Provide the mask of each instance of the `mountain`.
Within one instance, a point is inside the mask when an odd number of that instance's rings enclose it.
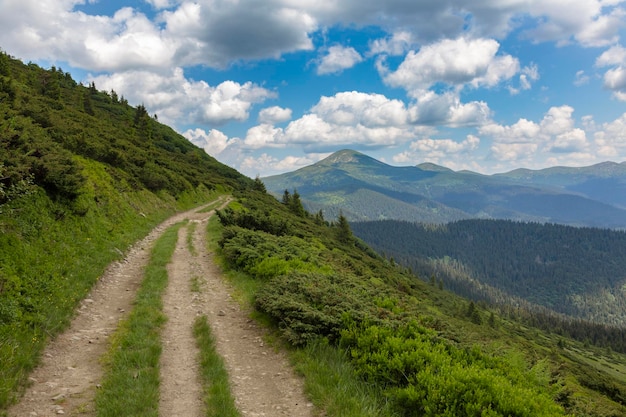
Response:
[[[313,165],[291,172],[262,179],[270,192],[279,195],[285,190],[297,190],[308,208],[333,215],[342,209],[350,220],[359,221],[390,219],[438,223],[473,218],[486,218],[557,223],[570,225],[615,228],[626,228],[626,191],[626,168],[626,164],[605,163],[585,168],[555,168],[539,171],[519,170],[497,175],[484,175],[468,171],[457,172],[432,164],[403,167],[391,166],[355,151],[342,150]]]
[[[541,185],[579,194],[595,200],[622,208],[626,208],[626,162],[619,163],[611,162],[604,162],[592,166],[576,168],[566,167],[556,167],[539,170],[518,169],[504,174],[499,174],[495,176],[513,180],[519,183]]]

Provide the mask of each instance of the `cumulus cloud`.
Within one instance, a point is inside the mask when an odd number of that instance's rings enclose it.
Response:
[[[407,123],[407,118],[408,114],[405,106],[403,102],[399,100],[392,100],[380,94],[369,94],[355,91],[338,93],[332,97],[322,96],[318,103],[311,110],[313,113],[334,124],[341,125],[356,125],[360,124],[366,127],[403,126]]]
[[[373,147],[392,146],[407,142],[415,138],[418,133],[429,130],[411,124],[409,120],[410,114],[403,101],[391,99],[379,94],[371,94],[352,91],[338,93],[331,97],[324,96],[311,108],[310,112],[295,120],[291,121],[280,134],[271,136],[276,143],[291,145],[297,144],[304,147],[309,152],[318,152],[326,149],[340,146],[367,147]]]
[[[438,94],[432,91],[422,91],[414,93],[416,101],[409,106],[410,120],[413,124],[426,125],[443,125],[452,127],[473,126],[481,125],[487,123],[491,116],[491,112],[488,106],[485,102],[474,101],[467,103],[462,103],[457,93],[449,92]]]
[[[260,124],[249,129],[244,140],[244,145],[250,149],[257,149],[271,147],[280,147],[285,145],[281,141],[281,137],[283,133],[283,130],[268,124]]]
[[[318,29],[317,21],[306,8],[284,1],[247,0],[239,1],[220,0],[216,1],[203,0],[196,2],[183,2],[177,10],[164,12],[161,17],[166,27],[165,34],[180,43],[177,53],[178,58],[190,64],[202,64],[219,67],[223,67],[234,61],[268,58],[277,58],[286,53],[301,50],[312,50],[313,44],[308,35]]]
[[[619,100],[626,101],[626,49],[620,45],[614,45],[599,56],[596,60],[595,65],[600,68],[607,67],[613,67],[606,71],[603,77],[604,87],[613,92],[613,96]]]
[[[147,107],[149,111],[157,113],[161,121],[171,124],[178,125],[191,122],[214,125],[219,125],[231,121],[244,121],[248,119],[250,110],[253,105],[275,97],[275,93],[250,82],[242,84],[232,81],[225,81],[214,87],[203,81],[194,81],[186,78],[181,68],[175,68],[171,73],[164,75],[143,71],[132,71],[92,77],[98,89],[112,90],[125,93],[129,102],[137,104],[142,103]]]
[[[150,66],[163,69],[173,66],[204,65],[221,69],[237,61],[277,58],[286,53],[313,49],[312,34],[321,29],[339,25],[378,26],[392,36],[374,41],[370,44],[370,53],[396,55],[402,53],[413,44],[427,45],[445,39],[474,38],[504,38],[514,29],[520,17],[534,20],[536,26],[524,33],[533,41],[576,42],[584,46],[601,46],[615,44],[626,21],[621,3],[598,0],[576,0],[568,2],[565,14],[562,2],[513,0],[504,3],[496,0],[475,1],[461,0],[452,5],[447,2],[348,0],[339,2],[280,0],[196,0],[145,0],[160,13],[152,20],[134,8],[123,7],[113,16],[88,15],[74,8],[85,2],[78,0],[24,0],[5,2],[0,19],[0,43],[12,53],[30,60],[56,60],[94,71],[130,70]],[[332,53],[328,55],[330,73],[358,62],[357,55],[347,47],[348,57],[331,66]],[[496,79],[501,78],[497,64],[508,67],[512,64],[505,55],[492,67]],[[471,72],[457,72],[457,76],[471,76]],[[468,62],[478,69],[481,62]]]
[[[394,72],[383,66],[379,67],[382,71],[385,82],[391,86],[404,88],[408,91],[421,91],[426,90],[438,83],[454,86],[470,85],[474,87],[484,86],[491,87],[514,76],[520,69],[519,60],[509,55],[497,55],[499,43],[492,39],[470,39],[462,37],[455,39],[446,39],[424,46],[418,51],[409,51],[404,60]]]
[[[597,132],[595,132],[594,139],[595,144],[598,146],[599,154],[604,157],[619,157],[624,158],[626,150],[626,113],[624,113],[616,120],[602,124]]]
[[[183,0],[144,0],[145,2],[149,4],[154,8],[159,10],[172,8],[173,7],[181,2]]]
[[[218,155],[224,151],[228,146],[234,144],[239,140],[235,139],[229,139],[227,135],[216,129],[212,129],[208,131],[198,128],[194,129],[190,129],[183,133],[183,136],[187,138],[191,142],[197,146],[205,150],[206,153],[210,155]]]
[[[153,21],[136,9],[129,7],[120,8],[113,16],[95,16],[74,10],[74,6],[83,2],[75,0],[50,0],[43,3],[35,0],[25,0],[4,6],[0,21],[3,30],[0,34],[0,43],[25,59],[65,61],[76,67],[99,71],[129,70],[148,67],[163,68],[203,64],[212,67],[223,68],[235,61],[280,57],[283,53],[313,49],[313,44],[309,35],[318,29],[316,19],[303,7],[291,6],[284,1],[245,0],[236,2],[225,0],[216,1],[148,0],[149,4],[161,11]]]
[[[526,36],[536,42],[554,41],[559,45],[569,44],[575,41],[586,47],[595,47],[609,45],[617,41],[620,29],[624,27],[624,10],[616,5],[619,3],[607,3],[600,0],[585,1],[581,0],[567,2],[567,13],[562,12],[564,5],[559,2],[552,2],[537,0],[529,2],[527,11],[529,15],[537,19],[537,26],[525,32]]]
[[[333,74],[339,73],[346,69],[348,69],[363,61],[362,57],[353,47],[345,47],[338,45],[328,47],[327,53],[319,61],[317,72],[318,75]]]
[[[285,122],[291,119],[292,115],[292,110],[288,108],[284,108],[277,106],[273,106],[271,107],[262,109],[259,113],[259,122],[272,125],[279,123]]]
[[[371,41],[369,45],[370,49],[367,55],[371,56],[381,54],[396,56],[400,56],[408,51],[413,43],[413,36],[410,32],[403,30],[394,33],[389,37],[378,39]]]
[[[410,143],[409,150],[401,152],[393,156],[392,159],[395,163],[404,164],[410,163],[413,164],[427,161],[439,164],[445,164],[445,166],[455,169],[465,169],[476,168],[470,161],[475,158],[469,156],[472,152],[477,150],[480,144],[480,139],[473,135],[467,135],[466,139],[460,142],[450,139],[433,139],[429,137],[419,139]]]
[[[536,165],[538,161],[545,162],[551,156],[553,161],[557,161],[575,154],[582,160],[582,154],[589,161],[594,160],[589,152],[591,145],[584,130],[576,127],[576,122],[572,117],[574,109],[570,106],[551,107],[539,123],[522,118],[512,125],[500,125],[493,122],[480,127],[478,131],[480,135],[491,137],[493,141],[490,150],[493,158],[501,162],[513,162],[527,165]],[[586,125],[591,126],[590,121],[586,120]]]
[[[286,156],[282,158],[275,157],[266,153],[260,155],[255,157],[249,156],[244,158],[240,166],[242,172],[247,173],[250,177],[261,172],[266,176],[287,172],[294,171],[298,169],[315,163],[329,155],[328,153],[310,153],[304,156]]]

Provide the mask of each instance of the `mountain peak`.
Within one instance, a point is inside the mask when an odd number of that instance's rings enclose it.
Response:
[[[425,171],[440,172],[453,172],[452,170],[446,167],[442,166],[433,163],[425,162],[427,163],[422,163],[417,165],[417,168],[421,168],[420,169]]]
[[[336,152],[317,163],[324,165],[353,164],[373,164],[384,165],[383,163],[360,152],[348,149],[344,149]]]

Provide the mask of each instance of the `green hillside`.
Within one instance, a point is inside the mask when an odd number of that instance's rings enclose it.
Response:
[[[172,130],[147,114],[143,106],[132,107],[114,92],[100,92],[93,86],[81,86],[60,69],[45,70],[33,64],[26,65],[0,52],[0,410],[4,409],[26,381],[46,342],[66,326],[78,302],[85,296],[109,263],[120,259],[129,245],[145,235],[157,224],[178,210],[195,206],[218,194],[253,186],[252,180],[221,164]]]
[[[291,191],[281,203],[264,191],[264,185],[223,166],[145,112],[143,106],[131,107],[114,92],[98,92],[96,86],[80,86],[59,69],[46,70],[0,55],[0,325],[0,415],[18,397],[47,342],[67,326],[77,304],[84,298],[108,264],[123,257],[124,250],[175,211],[199,205],[218,194],[231,194],[237,199],[209,223],[209,240],[213,243],[235,287],[248,294],[254,316],[275,330],[277,346],[286,345],[298,371],[303,374],[311,400],[328,416],[626,416],[626,355],[532,327],[424,282],[396,263],[385,260],[354,237],[345,216],[325,220],[322,213],[312,215],[303,210],[299,194]]]

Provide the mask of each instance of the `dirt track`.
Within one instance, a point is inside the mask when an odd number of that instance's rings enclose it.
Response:
[[[313,416],[313,407],[303,395],[302,382],[293,373],[283,355],[263,343],[263,332],[231,298],[229,289],[205,248],[206,221],[213,214],[191,211],[175,215],[157,227],[144,239],[133,246],[123,261],[112,264],[98,282],[89,296],[84,299],[76,316],[68,330],[51,342],[44,352],[41,365],[30,376],[31,385],[20,402],[9,410],[9,415],[18,417],[72,415],[95,416],[94,395],[103,374],[100,359],[109,346],[109,337],[131,309],[136,291],[142,280],[152,243],[171,225],[185,219],[196,223],[193,239],[194,253],[190,252],[187,242],[188,227],[180,228],[177,246],[168,270],[169,284],[163,300],[164,312],[169,317],[162,334],[161,383],[160,416],[200,417],[204,412],[197,372],[197,353],[192,333],[192,325],[196,315],[206,315],[217,340],[217,350],[225,360],[237,406],[243,416]],[[196,279],[200,284],[200,292],[191,292],[191,279]]]

